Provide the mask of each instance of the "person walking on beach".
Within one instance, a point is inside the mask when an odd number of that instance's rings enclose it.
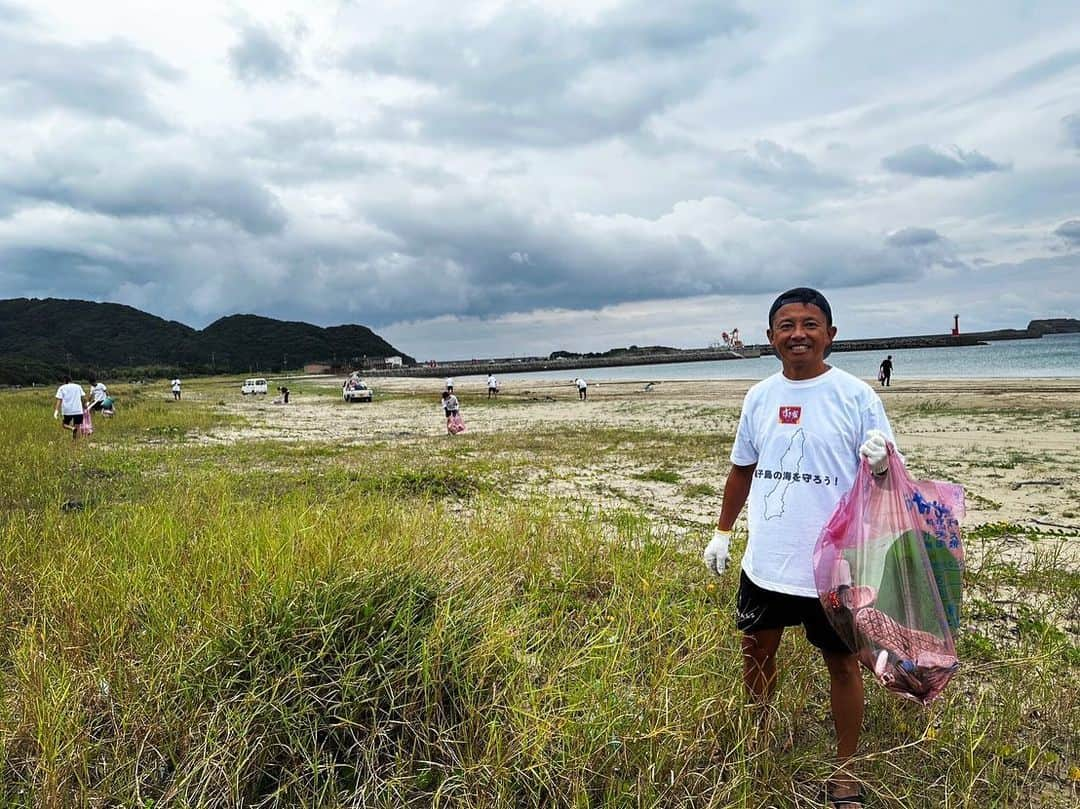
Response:
[[[181,400],[181,380],[178,378],[174,378],[171,382],[171,389],[174,400]]]
[[[89,410],[101,409],[104,401],[107,397],[107,386],[97,381],[92,375],[89,379],[90,387],[90,399]]]
[[[495,376],[493,374],[489,374],[487,380],[487,386],[488,398],[497,397],[499,386]]]
[[[879,381],[882,386],[890,386],[890,382],[893,365],[891,355],[888,355],[885,360],[882,361],[879,367]]]
[[[452,377],[447,377],[445,380],[445,391],[452,394],[454,391],[454,381]]]
[[[81,386],[71,380],[71,376],[65,376],[55,395],[54,419],[62,418],[62,428],[71,430],[72,436],[72,442],[76,441],[82,425],[87,402],[86,395]]]
[[[880,399],[868,384],[824,362],[837,331],[827,299],[815,289],[795,288],[780,295],[770,307],[768,338],[783,366],[781,371],[751,387],[744,399],[716,529],[703,554],[709,571],[720,576],[728,564],[731,533],[738,515],[747,502],[748,542],[741,562],[735,624],[742,633],[743,674],[746,693],[759,707],[768,702],[777,682],[777,652],[785,627],[802,624],[808,641],[821,652],[829,674],[832,718],[836,735],[836,770],[825,786],[828,803],[837,809],[854,809],[864,803],[860,785],[847,766],[857,750],[863,717],[863,682],[857,658],[830,625],[817,595],[812,564],[814,543],[843,495],[851,488],[863,456],[877,475],[888,469],[886,441],[895,441]]]
[[[586,381],[583,377],[579,377],[574,381],[578,391],[579,400],[587,400],[587,390],[588,386]]]

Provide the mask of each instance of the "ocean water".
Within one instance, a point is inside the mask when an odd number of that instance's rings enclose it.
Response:
[[[876,381],[878,366],[888,353],[893,356],[893,382],[909,379],[1009,378],[1080,378],[1080,334],[1045,335],[1042,339],[991,342],[986,345],[949,348],[900,349],[887,351],[835,352],[827,362],[867,381]],[[779,359],[771,356],[754,359],[581,369],[580,374],[588,380],[640,380],[645,381],[719,379],[763,379],[780,369]],[[563,379],[578,376],[574,369],[498,375],[501,380],[522,379]]]

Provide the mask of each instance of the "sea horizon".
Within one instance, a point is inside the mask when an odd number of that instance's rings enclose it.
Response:
[[[886,356],[891,356],[894,364],[893,382],[899,383],[905,379],[995,379],[1080,378],[1080,334],[1047,334],[1041,338],[1002,341],[972,346],[897,349],[886,351],[837,351],[829,356],[828,363],[860,378],[876,382],[878,366]],[[779,359],[770,355],[756,358],[600,367],[568,367],[558,369],[496,374],[499,380],[530,379],[562,380],[581,375],[589,381],[629,381],[758,380],[766,378],[780,369]],[[486,377],[487,371],[475,374],[454,374],[459,379]]]

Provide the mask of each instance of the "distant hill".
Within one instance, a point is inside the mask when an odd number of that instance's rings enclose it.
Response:
[[[244,314],[224,317],[200,331],[175,321],[169,321],[125,305],[74,300],[17,298],[0,301],[0,384],[24,384],[53,382],[68,369],[75,376],[85,378],[91,371],[102,376],[127,375],[136,371],[145,376],[165,376],[173,374],[274,372],[299,368],[309,362],[332,362],[357,365],[363,357],[401,356],[407,364],[415,361],[364,326],[346,325],[324,328],[309,324]]]
[[[1075,333],[1080,332],[1080,320],[1073,318],[1053,318],[1053,319],[1031,320],[1027,328],[1027,332],[1042,334],[1052,334]]]

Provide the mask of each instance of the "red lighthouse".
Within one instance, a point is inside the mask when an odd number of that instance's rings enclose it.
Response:
[[[959,336],[959,328],[958,321],[959,315],[954,313],[954,324],[951,332],[953,336]]]

